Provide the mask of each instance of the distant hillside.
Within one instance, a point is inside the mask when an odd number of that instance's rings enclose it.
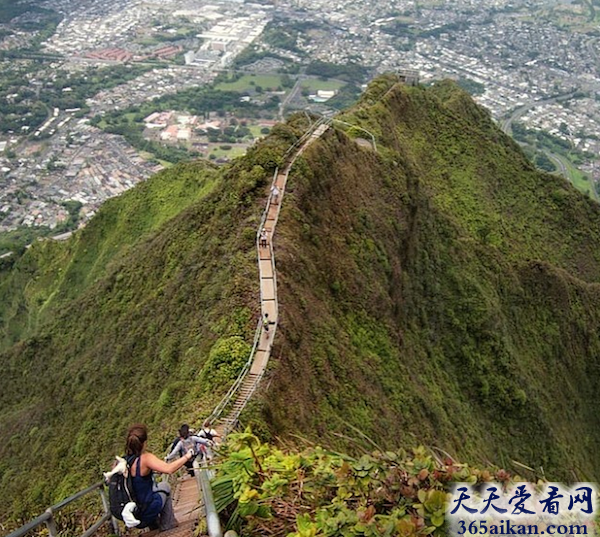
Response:
[[[487,461],[504,466],[514,459],[557,477],[598,478],[600,466],[593,456],[599,441],[597,403],[600,312],[600,207],[559,178],[537,172],[518,147],[495,126],[487,113],[452,82],[413,88],[396,84],[392,76],[374,80],[360,102],[339,118],[355,127],[337,123],[297,161],[289,181],[275,240],[281,322],[269,371],[262,393],[241,418],[263,436],[293,439],[298,435],[353,449],[353,437],[365,434],[381,446],[433,444],[468,461]],[[196,423],[209,412],[245,360],[256,321],[258,292],[254,239],[274,166],[308,125],[304,113],[275,128],[272,135],[230,166],[218,170],[199,163],[176,166],[105,205],[91,223],[66,243],[41,242],[0,271],[0,302],[2,341],[0,388],[0,455],[1,513],[26,517],[39,508],[88,484],[120,449],[124,428],[133,421],[147,421],[152,432],[152,450],[164,450],[180,421]],[[377,152],[353,140],[370,137],[361,128],[375,134]]]
[[[0,333],[0,350],[36,332],[38,326],[53,318],[65,300],[78,297],[95,282],[105,275],[107,267],[114,261],[123,259],[146,234],[154,231],[171,218],[193,203],[204,198],[214,189],[218,176],[215,168],[207,163],[173,168],[127,192],[123,196],[107,201],[91,224],[78,233],[69,241],[45,241],[37,243],[16,265],[16,270],[7,273],[0,281],[0,317],[3,321]],[[9,266],[14,262],[8,258],[4,263]]]
[[[358,105],[341,118],[369,130],[377,139],[378,153],[358,145],[337,129],[309,148],[290,181],[276,239],[281,325],[269,389],[254,415],[264,416],[277,436],[299,431],[316,438],[338,430],[353,438],[361,431],[385,446],[423,442],[469,458],[507,464],[514,459],[561,477],[598,478],[600,466],[595,455],[600,441],[597,400],[600,358],[600,207],[559,177],[537,172],[515,144],[494,125],[488,114],[452,83],[441,83],[429,88],[392,85],[392,80],[377,79]],[[350,136],[370,137],[353,127]]]

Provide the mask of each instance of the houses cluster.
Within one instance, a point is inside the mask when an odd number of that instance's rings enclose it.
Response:
[[[175,93],[187,88],[207,84],[215,78],[218,73],[192,67],[180,66],[168,66],[170,67],[152,69],[133,80],[108,90],[104,90],[86,101],[93,114],[101,113],[117,109],[122,109],[133,105],[140,104],[165,95]]]
[[[47,71],[28,75],[30,86],[36,90],[53,81],[62,69],[85,70],[87,66],[139,61],[170,60],[126,83],[102,91],[86,101],[94,115],[147,102],[155,98],[211,82],[219,70],[230,66],[235,57],[251,43],[257,44],[261,53],[248,69],[259,73],[279,70],[291,62],[297,64],[318,60],[343,66],[354,63],[370,67],[373,73],[414,69],[422,82],[451,77],[478,89],[476,97],[499,120],[519,109],[527,110],[519,117],[528,127],[541,129],[568,141],[575,149],[598,154],[600,143],[596,135],[600,121],[600,40],[592,33],[570,31],[569,25],[586,10],[587,3],[550,2],[543,8],[565,16],[554,25],[535,15],[542,7],[533,0],[456,0],[452,2],[401,0],[281,0],[271,3],[216,0],[118,0],[94,1],[48,0],[45,6],[64,15],[54,35],[42,45],[45,52],[62,54],[66,60],[49,64]],[[62,202],[68,199],[80,201],[88,213],[93,213],[100,203],[153,173],[159,167],[143,160],[122,138],[98,131],[76,116],[77,110],[49,110],[47,120],[32,134],[27,127],[0,139],[0,183],[0,230],[22,225],[57,225],[66,215]],[[264,127],[265,121],[246,122],[253,134],[236,130],[230,118],[212,115],[202,118],[179,112],[158,112],[145,118],[145,137],[167,144],[184,145],[215,158],[227,158],[225,146],[248,146]],[[292,47],[277,40],[260,40],[268,23],[276,17],[278,21],[289,21],[302,26]],[[32,35],[18,31],[1,39],[0,48],[11,48],[28,43]],[[320,89],[309,96],[315,109],[333,97],[336,91]],[[585,166],[594,171],[597,163],[592,158]],[[282,23],[287,36],[295,33]],[[572,96],[561,100],[553,99],[558,95]],[[179,56],[181,65],[169,61]]]
[[[123,192],[161,169],[160,165],[150,163],[141,158],[138,153],[119,136],[107,134],[90,126],[84,120],[72,125],[68,135],[62,134],[51,139],[48,145],[39,143],[31,147],[29,151],[0,169],[0,231],[8,231],[21,225],[32,226],[43,225],[53,228],[69,216],[63,204],[67,199],[81,202],[83,218],[90,217],[105,200]]]

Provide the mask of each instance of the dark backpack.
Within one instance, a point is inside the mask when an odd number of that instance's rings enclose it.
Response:
[[[126,504],[132,502],[137,503],[131,473],[131,464],[134,460],[128,456],[127,461],[127,476],[120,474],[113,474],[108,483],[108,491],[110,510],[112,515],[119,520],[123,520],[122,512]],[[133,512],[134,517],[139,519],[140,510],[138,506]]]
[[[200,431],[199,435],[205,438],[210,441],[211,441],[214,439],[214,435],[211,433],[211,429],[204,429],[204,428]]]

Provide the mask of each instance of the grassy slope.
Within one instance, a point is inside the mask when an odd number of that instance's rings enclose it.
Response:
[[[195,424],[210,412],[246,360],[259,311],[254,239],[272,170],[276,136],[251,150],[248,157],[226,169],[215,170],[199,164],[174,167],[104,206],[82,233],[65,244],[36,243],[11,270],[2,274],[5,295],[12,285],[11,300],[25,317],[37,320],[29,326],[17,316],[10,323],[25,339],[1,353],[0,413],[0,482],[5,493],[0,503],[1,518],[29,518],[42,508],[99,478],[115,453],[120,453],[125,428],[135,420],[149,423],[152,450],[164,451],[182,420]],[[31,480],[32,473],[43,478]]]
[[[380,79],[345,119],[375,132],[379,141],[379,154],[358,147],[341,132],[330,132],[307,152],[294,171],[278,231],[277,246],[282,323],[270,388],[261,409],[277,435],[300,430],[311,438],[339,430],[352,437],[358,434],[348,423],[388,446],[419,441],[439,446],[466,458],[506,464],[512,459],[544,469],[556,477],[570,477],[573,469],[580,477],[597,478],[600,468],[594,454],[599,443],[597,402],[600,310],[600,208],[560,178],[536,172],[516,145],[495,128],[488,115],[452,84],[442,84],[432,89],[395,87]]]
[[[537,173],[517,148],[464,93],[449,84],[430,89],[395,87],[383,78],[375,82],[359,104],[344,118],[376,132],[380,154],[359,147],[340,131],[330,131],[298,160],[292,175],[276,238],[281,317],[267,398],[257,405],[273,433],[324,436],[333,430],[356,436],[355,425],[384,445],[413,444],[416,438],[469,458],[504,463],[509,457],[544,468],[559,478],[573,469],[585,477],[598,476],[598,463],[591,458],[599,441],[594,395],[597,388],[600,210],[562,179]],[[10,271],[1,274],[0,289],[10,300],[8,333],[21,341],[0,355],[3,374],[0,381],[0,483],[4,491],[0,512],[23,517],[92,481],[120,447],[124,428],[133,421],[147,421],[153,433],[151,449],[163,450],[180,419],[193,422],[207,413],[245,358],[255,321],[257,294],[254,237],[272,165],[294,139],[294,127],[276,127],[270,137],[230,167],[216,171],[198,166],[175,168],[106,206],[80,236],[66,244],[42,243],[29,250]],[[48,478],[38,483],[27,478],[33,472]],[[175,199],[169,210],[156,198]],[[190,184],[179,186],[177,180],[189,173]],[[146,206],[157,210],[144,219]]]
[[[66,242],[46,241],[38,243],[19,261],[17,268],[0,280],[0,317],[3,321],[1,329],[0,350],[36,331],[37,326],[55,315],[57,307],[66,299],[77,297],[103,274],[112,261],[123,258],[142,236],[157,229],[166,221],[195,201],[202,199],[214,189],[217,172],[206,164],[199,164],[178,167],[160,174],[125,193],[122,197],[108,201],[90,225],[75,234],[71,240]]]

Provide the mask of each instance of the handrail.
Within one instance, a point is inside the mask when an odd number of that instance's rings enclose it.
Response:
[[[374,150],[377,151],[377,148],[375,136],[369,131],[366,129],[357,125],[346,122],[335,118],[331,118],[331,122],[336,122],[352,127],[356,128],[365,132],[370,136],[372,141],[373,147]]]
[[[229,404],[243,381],[252,364],[258,344],[262,330],[262,315],[258,322],[252,349],[247,361],[237,378],[228,391],[215,408],[208,419],[211,423],[220,418],[223,411]],[[257,249],[259,246],[260,234],[265,224],[268,214],[270,208],[271,196],[269,196],[266,207],[261,216],[261,220],[256,235],[256,241]],[[278,175],[279,168],[276,167],[271,184],[274,185]]]
[[[110,520],[114,531],[118,536],[119,529],[116,519],[111,516],[110,509],[106,496],[103,482],[99,482],[85,489],[78,492],[49,508],[41,515],[6,536],[7,537],[22,537],[32,530],[44,524],[47,526],[49,537],[59,537],[54,517],[54,513],[80,498],[96,490],[100,491],[104,514],[80,537],[90,537],[96,533],[100,527]],[[262,315],[258,322],[250,355],[242,370],[228,391],[210,415],[209,420],[212,422],[220,417],[224,410],[230,403],[251,368],[263,328]],[[215,508],[208,470],[203,469],[196,472],[198,482],[203,493],[208,529],[210,537],[223,537],[219,519]],[[297,140],[288,149],[282,159],[284,163],[292,151],[303,144],[324,123],[331,124],[332,119],[322,116]],[[273,273],[273,281],[275,292],[274,296],[276,312],[276,319],[278,319],[278,304],[275,258],[271,239],[269,243],[271,264]],[[257,246],[260,237],[260,233],[266,222],[271,204],[272,195],[269,195],[266,206],[261,218],[260,226],[257,233]],[[260,372],[247,398],[248,400],[265,372]],[[287,162],[283,172],[287,177],[292,166],[292,162]],[[274,185],[279,174],[279,167],[276,167],[271,185]],[[277,210],[279,215],[281,204]]]
[[[261,216],[261,220],[256,236],[256,241],[257,249],[259,245],[260,233],[266,222],[271,203],[271,195],[269,195],[266,206]],[[274,172],[272,181],[271,182],[271,186],[275,185],[279,172],[279,167],[276,167]]]
[[[204,503],[207,526],[209,537],[222,537],[222,531],[219,517],[216,508],[210,482],[209,470],[205,468],[200,469],[200,464],[196,461],[194,461],[193,466],[199,489],[202,491],[203,503]]]
[[[255,335],[254,345],[247,362],[236,380],[214,410],[208,419],[212,422],[220,418],[223,411],[231,402],[239,387],[242,383],[251,367],[254,357],[258,340],[262,331],[262,314]],[[291,145],[283,156],[283,162],[285,162],[288,156],[292,151],[305,143],[321,125],[326,123],[330,124],[331,120],[321,115],[298,140]],[[275,318],[278,319],[278,303],[275,259],[272,242],[273,230],[271,236],[268,246],[271,254],[270,258],[273,276],[275,309],[276,313]],[[271,205],[272,200],[272,196],[269,194],[266,206],[262,214],[261,219],[256,235],[256,241],[257,251],[260,251],[260,234],[265,225]],[[275,186],[279,173],[279,167],[276,167],[272,179],[271,186]],[[292,163],[287,163],[284,169],[284,173],[287,177],[290,171]],[[256,383],[263,377],[262,372],[257,379]],[[253,394],[254,388],[247,397],[248,398]],[[277,323],[272,333],[275,334]],[[279,204],[278,211],[281,209]],[[236,415],[233,419],[237,419]]]
[[[262,323],[259,319],[257,326],[252,349],[249,357],[242,370],[226,394],[212,412],[208,419],[211,423],[219,418],[224,409],[229,403],[232,397],[237,390],[239,386],[243,381],[252,364],[262,329]]]
[[[96,533],[101,526],[111,519],[111,515],[109,514],[104,514],[101,519],[89,528],[81,537],[90,537]]]
[[[48,531],[50,537],[58,537],[58,532],[54,517],[55,513],[73,502],[92,492],[99,489],[102,500],[103,509],[104,513],[98,521],[85,532],[80,537],[89,537],[95,533],[99,528],[107,522],[112,519],[113,529],[118,532],[118,527],[116,522],[111,516],[104,492],[104,482],[99,482],[78,492],[47,509],[44,513],[6,536],[7,537],[22,537],[32,530],[46,523]]]
[[[41,525],[46,522],[52,518],[52,513],[48,510],[39,516],[20,528],[14,531],[5,537],[20,537],[27,534],[30,531]]]
[[[51,507],[55,511],[60,509],[71,503],[76,500],[95,490],[104,486],[102,482],[97,483],[89,487],[74,494],[68,498]]]

